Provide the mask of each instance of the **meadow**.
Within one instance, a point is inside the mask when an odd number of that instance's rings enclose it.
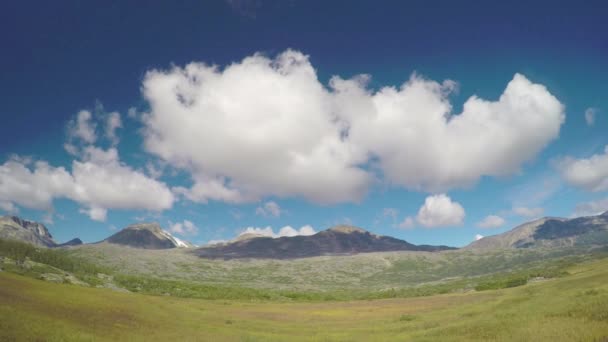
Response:
[[[553,278],[530,278],[526,285],[518,284],[514,287],[406,298],[330,301],[292,301],[287,298],[277,300],[254,297],[247,299],[203,299],[121,292],[105,289],[47,282],[6,271],[0,273],[0,340],[100,340],[163,341],[167,340],[260,341],[392,341],[397,340],[438,341],[488,340],[499,341],[606,341],[608,337],[608,259],[602,258],[564,266],[561,276]]]

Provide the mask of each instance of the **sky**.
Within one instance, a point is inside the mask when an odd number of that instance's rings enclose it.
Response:
[[[0,5],[0,213],[44,222],[59,243],[79,236],[85,242],[99,241],[132,223],[155,221],[178,237],[198,244],[231,239],[244,231],[276,236],[311,234],[338,224],[349,224],[418,244],[466,245],[480,236],[494,235],[541,216],[575,217],[608,211],[608,32],[605,25],[608,5],[598,2],[519,1],[500,3],[435,1],[309,1],[219,0],[166,2],[105,1],[9,2]]]

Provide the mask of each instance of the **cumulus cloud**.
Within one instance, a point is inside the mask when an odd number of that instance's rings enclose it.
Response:
[[[270,225],[264,228],[254,227],[248,227],[241,232],[239,236],[246,234],[253,234],[260,235],[268,237],[276,238],[283,237],[290,237],[302,235],[303,236],[307,236],[317,234],[313,227],[309,225],[306,225],[299,228],[301,229],[296,229],[290,226],[285,226],[280,229],[276,234]]]
[[[116,131],[118,128],[122,128],[122,123],[120,113],[116,112],[112,112],[107,115],[106,122],[106,127],[105,132],[106,136],[115,146],[118,142],[118,136],[116,135]]]
[[[419,210],[416,218],[417,222],[426,227],[434,227],[458,225],[462,224],[465,217],[465,212],[463,207],[458,203],[452,201],[446,194],[440,194],[438,195],[428,196],[425,200],[425,202]]]
[[[588,216],[592,216],[604,213],[604,212],[608,211],[608,198],[602,199],[580,203],[576,205],[573,216],[575,217]]]
[[[192,222],[188,220],[184,220],[183,222],[176,222],[178,223],[169,222],[169,232],[174,233],[182,235],[194,235],[198,234],[198,227]]]
[[[514,214],[524,217],[529,218],[536,218],[541,217],[544,213],[544,209],[540,207],[528,208],[530,207],[516,207],[512,210]]]
[[[566,157],[557,161],[556,165],[563,179],[568,183],[578,188],[588,191],[595,192],[608,191],[608,144],[602,154],[596,154],[588,158],[577,159],[572,157]]]
[[[504,225],[505,221],[502,217],[495,215],[489,215],[479,222],[477,224],[478,227],[483,228],[496,228],[501,226]]]
[[[268,201],[261,206],[257,207],[255,211],[256,215],[277,217],[281,216],[282,211],[280,207],[276,202],[272,201]]]
[[[406,217],[400,224],[399,222],[398,228],[405,229],[410,229],[414,227],[415,225],[414,219],[411,217]]]
[[[382,217],[392,219],[394,222],[397,218],[398,214],[399,213],[397,209],[393,208],[383,208],[382,215]]]
[[[0,209],[10,214],[19,212],[18,211],[18,208],[11,202],[7,201],[0,201]]]
[[[484,236],[480,234],[476,234],[475,237],[475,241],[477,241],[483,238],[484,238]]]
[[[91,112],[87,110],[81,110],[77,115],[75,119],[71,120],[68,124],[68,137],[69,141],[79,139],[86,143],[91,144],[95,142],[97,138],[96,131],[96,124],[93,119],[93,116]]]
[[[50,210],[54,199],[59,198],[66,198],[74,201],[82,205],[81,211],[94,220],[102,221],[106,219],[108,209],[140,209],[158,211],[170,208],[174,200],[173,195],[166,185],[148,177],[141,172],[133,169],[120,161],[117,150],[113,148],[105,150],[90,146],[84,149],[81,160],[76,160],[72,162],[71,172],[62,167],[54,167],[43,161],[30,162],[17,159],[10,159],[0,166],[0,201],[7,202],[33,209]]]
[[[428,192],[440,192],[452,188],[469,186],[483,176],[502,176],[514,173],[558,135],[564,116],[562,104],[541,85],[532,83],[522,75],[516,74],[497,101],[489,101],[473,96],[466,101],[462,113],[454,115],[447,96],[455,89],[454,81],[436,82],[415,75],[399,87],[384,87],[376,91],[367,88],[368,76],[362,75],[349,79],[333,77],[327,86],[320,83],[308,57],[297,51],[287,50],[273,59],[257,54],[223,68],[197,63],[165,70],[153,70],[146,74],[142,89],[151,111],[143,115],[145,149],[191,174],[193,186],[175,188],[176,192],[197,203],[215,200],[237,203],[258,200],[265,196],[302,197],[316,203],[333,203],[359,201],[378,177],[391,184]]]
[[[596,109],[594,108],[587,108],[584,114],[585,120],[588,126],[593,126],[595,122]]]

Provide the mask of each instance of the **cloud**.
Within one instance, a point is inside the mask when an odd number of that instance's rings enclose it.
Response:
[[[183,222],[176,222],[178,223],[169,222],[169,232],[174,233],[182,235],[194,235],[198,234],[198,228],[195,224],[188,220],[184,220]]]
[[[264,228],[254,227],[248,227],[241,232],[239,236],[246,234],[253,234],[260,235],[268,237],[277,238],[282,237],[305,236],[317,234],[313,227],[309,225],[304,225],[300,229],[296,229],[290,226],[285,226],[280,229],[278,233],[275,233],[272,228],[273,227],[268,226]]]
[[[410,229],[414,227],[415,225],[414,219],[411,217],[406,217],[400,224],[399,222],[398,228],[405,229]]]
[[[257,53],[223,68],[196,63],[170,69],[149,71],[144,78],[142,90],[151,110],[142,117],[144,125],[144,145],[146,150],[174,166],[190,173],[193,186],[176,188],[175,192],[195,202],[214,200],[236,203],[257,201],[266,196],[305,198],[312,202],[325,204],[360,201],[374,182],[381,180],[393,185],[426,192],[437,192],[473,185],[481,176],[502,176],[515,173],[558,135],[564,116],[562,104],[541,85],[533,83],[517,73],[497,101],[484,100],[474,96],[465,101],[463,113],[453,115],[448,96],[456,88],[453,81],[436,82],[414,75],[400,87],[383,87],[376,91],[367,87],[369,76],[362,75],[349,79],[333,77],[327,86],[320,83],[308,57],[297,51],[287,50],[272,59]]]
[[[504,225],[505,221],[502,217],[495,215],[490,215],[486,217],[481,221],[477,223],[477,226],[481,228],[496,228],[501,226]]]
[[[575,217],[588,216],[593,216],[604,213],[604,212],[608,211],[608,198],[602,199],[580,203],[576,205],[573,216]]]
[[[330,84],[334,90],[335,108],[348,132],[349,140],[356,150],[362,150],[378,159],[378,166],[389,183],[402,186],[410,189],[436,193],[472,185],[482,176],[502,176],[517,173],[524,162],[530,160],[551,141],[557,137],[565,116],[560,102],[548,92],[544,86],[532,83],[522,75],[516,74],[497,101],[488,101],[472,96],[464,104],[462,113],[453,116],[448,97],[453,87],[451,82],[439,83],[414,75],[399,88],[385,87],[373,93],[365,87],[366,79],[343,80],[339,78],[333,78]]]
[[[256,215],[260,215],[265,217],[269,216],[276,217],[280,217],[282,212],[281,208],[280,207],[277,203],[273,201],[270,201],[265,203],[261,206],[257,207],[255,211]]]
[[[47,212],[47,213],[43,215],[42,220],[43,223],[47,225],[53,225],[54,223],[54,217],[52,212]]]
[[[593,126],[595,122],[595,117],[597,110],[594,108],[587,108],[584,114],[585,120],[588,126]]]
[[[18,212],[18,208],[11,202],[7,201],[0,201],[0,210],[2,210],[10,214],[16,213]]]
[[[463,207],[458,203],[452,201],[446,194],[440,194],[438,195],[428,196],[425,200],[424,205],[419,210],[416,218],[417,222],[426,227],[434,227],[458,225],[462,224],[465,217],[465,212]]]
[[[557,167],[563,179],[568,183],[580,189],[592,192],[608,191],[608,144],[602,154],[596,154],[588,158],[576,159],[569,156],[561,159],[556,162]]]
[[[133,169],[120,161],[117,150],[113,148],[105,150],[90,146],[84,149],[80,160],[73,160],[70,172],[63,167],[54,167],[43,161],[29,162],[17,159],[10,159],[0,166],[0,201],[7,202],[32,209],[47,210],[52,209],[52,201],[57,198],[66,198],[74,201],[82,205],[81,212],[86,214],[93,220],[102,221],[106,219],[108,209],[136,209],[160,211],[170,208],[174,201],[173,195],[166,185],[148,177],[141,172]]]
[[[391,218],[394,222],[397,218],[398,214],[399,213],[397,209],[393,208],[383,208],[382,215],[382,217],[387,218]]]
[[[532,208],[524,207],[516,207],[512,210],[514,214],[524,217],[529,218],[537,218],[542,216],[544,212],[544,209],[539,207]]]
[[[87,110],[81,110],[77,115],[75,119],[71,120],[68,124],[68,137],[69,141],[79,139],[86,143],[91,144],[95,142],[97,138],[96,131],[96,125],[93,119],[92,113]]]
[[[475,237],[475,241],[477,241],[483,238],[484,238],[484,236],[480,234],[476,234]]]
[[[106,128],[105,132],[106,136],[115,146],[118,142],[118,137],[116,134],[116,129],[123,127],[120,115],[120,113],[116,112],[112,112],[107,115],[106,122]]]

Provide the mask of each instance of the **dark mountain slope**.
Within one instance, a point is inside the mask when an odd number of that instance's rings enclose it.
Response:
[[[542,246],[547,247],[593,245],[599,245],[608,244],[608,212],[595,216],[580,217],[571,219],[559,218],[544,218],[523,224],[507,232],[492,236],[485,237],[472,243],[464,248],[471,249],[521,248],[538,247]]]
[[[163,230],[158,223],[140,223],[131,225],[111,236],[103,241],[110,243],[124,245],[137,248],[150,249],[166,249],[180,247],[191,247],[190,244],[176,238],[169,233]]]
[[[388,251],[440,251],[454,248],[443,246],[429,246],[425,245],[417,246],[392,237],[376,235],[359,228],[347,226],[337,226],[310,236],[300,236],[275,238],[265,237],[255,237],[243,240],[239,240],[226,244],[209,246],[198,249],[194,252],[201,257],[230,259],[243,258],[263,258],[286,259],[309,257],[324,255],[338,255]]]

